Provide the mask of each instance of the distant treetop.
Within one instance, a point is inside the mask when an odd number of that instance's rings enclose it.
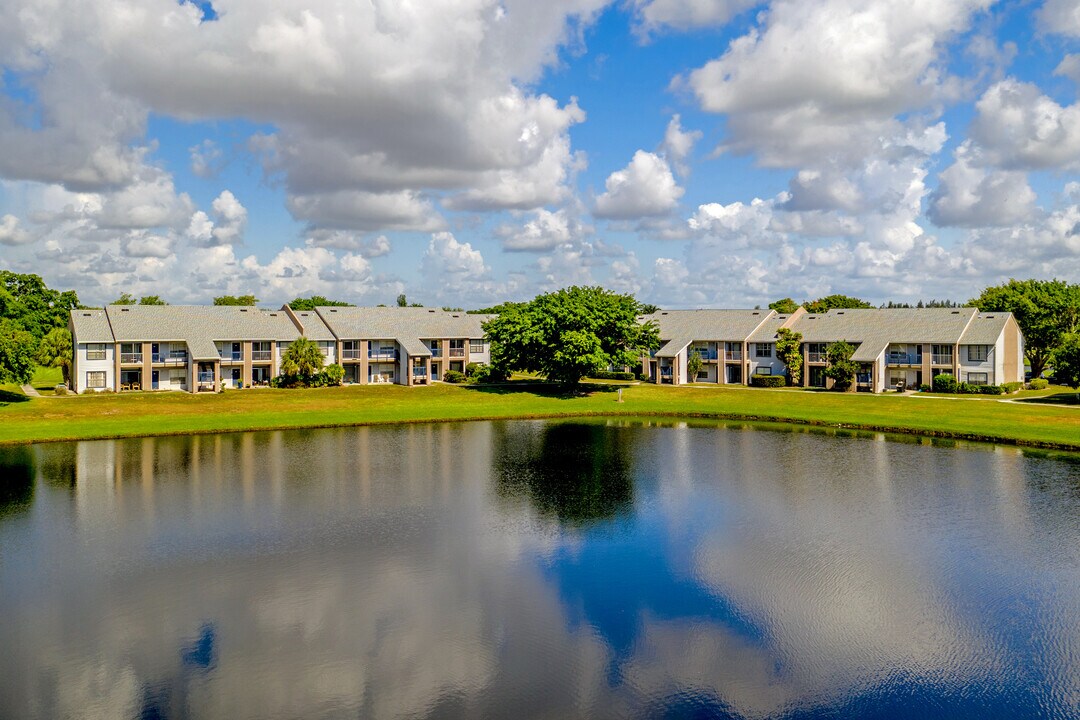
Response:
[[[260,301],[253,294],[237,296],[226,295],[214,298],[212,303],[216,306],[255,306]]]
[[[343,307],[350,307],[354,304],[342,301],[330,300],[323,296],[319,295],[314,295],[309,298],[298,297],[289,303],[290,308],[297,311],[310,311],[320,306]]]

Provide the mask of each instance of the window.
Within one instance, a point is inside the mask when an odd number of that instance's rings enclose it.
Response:
[[[972,385],[988,385],[988,373],[967,373],[967,382]]]
[[[86,344],[86,360],[106,360],[106,346],[102,343]]]
[[[709,372],[706,370],[702,370],[697,373],[697,380],[709,380]]]
[[[469,349],[470,353],[484,353],[484,339],[471,339]]]
[[[319,341],[318,345],[320,350],[324,357],[329,357],[331,349],[334,345],[334,341]]]
[[[772,358],[772,343],[755,343],[755,357],[760,358]]]
[[[756,375],[772,375],[772,368],[765,366],[759,366],[755,368],[754,373]]]
[[[969,345],[967,348],[967,358],[968,362],[985,362],[988,357],[989,346],[983,345]]]
[[[91,371],[86,373],[86,387],[88,388],[101,389],[106,387],[106,372],[102,371]]]

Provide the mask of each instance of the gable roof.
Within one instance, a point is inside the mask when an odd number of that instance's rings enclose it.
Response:
[[[996,343],[1012,315],[1007,312],[978,313],[960,338],[960,344],[992,345]]]
[[[677,339],[682,345],[669,354],[675,355],[692,340],[741,342],[747,339],[767,319],[776,313],[771,310],[723,310],[702,309],[698,310],[680,310],[660,311],[638,318],[643,322],[653,321],[657,323],[661,341],[673,341]],[[660,355],[674,342],[668,342],[656,355]]]
[[[319,307],[315,310],[336,337],[343,340],[364,339],[396,339],[402,337],[421,339],[472,339],[485,337],[481,325],[495,315],[470,314],[463,312],[451,312],[433,308],[395,307]]]
[[[105,310],[101,309],[90,310],[76,309],[71,311],[71,320],[73,335],[77,342],[86,343],[114,342],[113,333]]]

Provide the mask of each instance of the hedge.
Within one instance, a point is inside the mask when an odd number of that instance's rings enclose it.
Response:
[[[631,372],[621,372],[602,371],[590,373],[589,377],[594,379],[629,381],[635,380],[635,375]]]
[[[1049,381],[1044,378],[1035,378],[1030,382],[1029,386],[1031,390],[1041,390],[1046,389],[1049,385]]]
[[[466,379],[464,373],[456,370],[448,370],[443,373],[442,380],[447,383],[456,384],[463,383]]]
[[[786,377],[782,375],[752,375],[750,381],[751,386],[758,387],[771,388],[786,387]]]

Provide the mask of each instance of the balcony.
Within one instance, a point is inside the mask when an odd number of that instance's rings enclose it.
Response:
[[[268,350],[252,350],[252,362],[270,362],[272,358],[272,351]]]
[[[725,360],[730,361],[739,361],[742,359],[742,355],[741,350],[727,350],[724,354]]]
[[[696,351],[703,360],[718,360],[718,352],[715,350],[703,348],[692,348],[690,352],[691,356]]]
[[[368,354],[369,360],[388,362],[396,361],[399,357],[398,351],[393,348],[381,348],[379,349],[369,349]]]
[[[451,347],[449,350],[449,358],[465,358],[465,348],[455,348]]]
[[[361,351],[358,349],[343,349],[342,354],[342,360],[357,360],[361,359]]]
[[[442,352],[441,348],[435,347],[430,348],[431,354],[433,358],[442,358]]]
[[[152,362],[155,364],[180,365],[185,365],[188,359],[186,351],[180,350],[176,351],[152,353]]]
[[[215,381],[214,373],[212,372],[199,372],[197,375],[197,382],[202,383],[214,383]]]
[[[143,359],[142,352],[138,353],[121,353],[121,364],[141,364]]]
[[[827,360],[827,354],[823,352],[807,352],[807,361],[810,363],[825,363]]]
[[[242,361],[242,351],[220,351],[220,359],[224,361]]]
[[[921,353],[890,352],[886,356],[886,365],[921,365],[923,361],[923,357]]]
[[[951,354],[932,354],[932,364],[937,365],[952,365],[953,361],[953,358]]]

